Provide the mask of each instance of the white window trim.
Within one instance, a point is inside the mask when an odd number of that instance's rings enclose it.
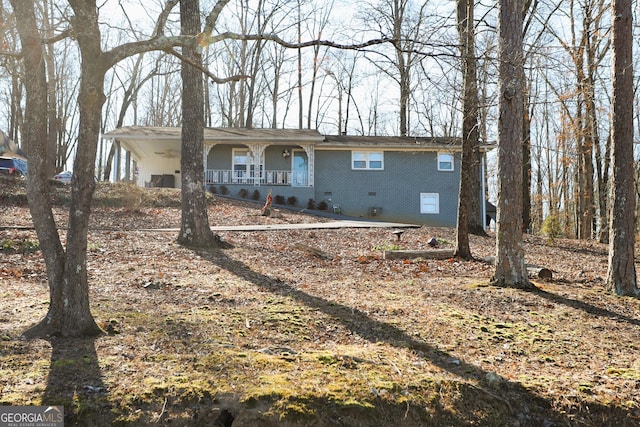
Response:
[[[437,169],[438,171],[451,172],[455,170],[455,159],[453,154],[452,153],[442,152],[438,152],[437,157]],[[441,163],[449,163],[451,164],[451,168],[441,168]],[[442,162],[441,159],[442,156],[449,156],[451,161],[447,160],[446,162]]]
[[[420,213],[423,214],[439,214],[439,193],[420,193]],[[428,211],[424,209],[423,208],[423,199],[428,197],[436,199],[435,200],[435,211]]]
[[[246,183],[250,181],[253,177],[255,173],[255,158],[251,149],[247,148],[232,148],[232,157],[231,161],[232,165],[232,170],[231,172],[233,177],[234,183]],[[246,162],[247,169],[243,173],[242,177],[238,176],[235,167],[242,163],[236,163],[235,160],[238,152],[247,152],[246,158],[247,164]],[[263,176],[264,166],[264,161],[265,159],[263,155],[262,162],[259,168],[261,177]]]
[[[363,150],[357,151],[353,150],[355,151],[351,151],[351,166],[352,170],[366,170],[379,171],[384,170],[384,151],[374,151],[368,150],[370,151]],[[381,168],[374,168],[370,167],[370,161],[371,163],[370,156],[372,154],[379,154],[381,158]],[[365,158],[366,166],[363,168],[354,167],[354,163],[355,159],[354,158],[356,154],[362,154]]]
[[[250,149],[246,148],[232,148],[232,167],[235,167],[236,164],[241,164],[235,162],[235,158],[239,156],[235,153],[242,152],[246,152],[246,160],[247,160],[246,164],[248,168],[252,165],[254,164],[253,157]]]

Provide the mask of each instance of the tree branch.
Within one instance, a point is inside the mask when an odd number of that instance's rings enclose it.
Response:
[[[209,70],[198,64],[194,62],[180,53],[173,49],[167,49],[166,52],[178,58],[183,62],[188,64],[198,69],[199,70],[214,82],[218,84],[221,84],[233,81],[239,81],[239,80],[251,78],[251,76],[247,75],[236,75],[225,78],[220,78],[212,74]]]
[[[169,0],[166,4],[164,8],[158,18],[153,34],[154,37],[159,36],[164,34],[164,28],[170,14],[172,10],[179,1],[180,0]]]

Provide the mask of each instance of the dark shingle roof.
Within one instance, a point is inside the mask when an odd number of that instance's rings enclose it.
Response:
[[[331,135],[322,135],[317,130],[299,129],[266,129],[232,128],[214,127],[216,128],[204,128],[204,141],[223,143],[245,143],[253,141],[259,142],[270,141],[275,144],[281,143],[285,144],[292,143],[310,142],[315,144],[316,149],[345,149],[357,147],[363,148],[384,149],[452,150],[457,151],[461,149],[461,139],[454,137],[413,137],[383,136]],[[181,127],[163,127],[125,126],[104,134],[103,137],[117,139],[123,141],[160,140],[171,141],[179,141],[181,136]],[[482,149],[491,149],[492,145],[483,145]]]
[[[387,148],[410,148],[459,149],[461,142],[461,138],[449,137],[405,137],[383,136],[372,136],[338,135],[334,136],[330,135],[325,135],[325,139],[318,147],[355,147],[359,146],[364,147]]]

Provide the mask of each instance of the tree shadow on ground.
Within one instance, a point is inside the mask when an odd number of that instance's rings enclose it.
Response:
[[[539,289],[529,291],[551,302],[575,309],[597,317],[607,318],[612,320],[627,323],[636,326],[640,326],[640,319],[631,317],[612,311],[608,309],[599,307],[586,302],[570,298]]]
[[[509,424],[524,426],[529,425],[534,426],[573,425],[579,420],[578,425],[629,425],[624,410],[592,404],[573,409],[571,415],[564,411],[554,410],[552,402],[524,387],[518,383],[506,380],[452,355],[409,334],[405,331],[388,323],[373,319],[359,309],[336,303],[307,293],[278,279],[254,271],[242,262],[229,257],[222,251],[213,250],[199,253],[202,257],[263,289],[278,295],[292,298],[309,307],[320,311],[331,317],[355,334],[373,343],[383,341],[398,348],[413,350],[426,361],[460,378],[462,386],[468,385],[484,392],[485,405],[489,401],[489,407],[484,407],[480,410],[491,411],[499,408],[507,414],[502,420],[510,420]],[[487,421],[475,412],[480,408],[465,403],[448,414],[460,414],[458,418],[447,420],[454,425],[463,425],[470,421],[485,426]]]
[[[42,405],[64,405],[65,419],[65,426],[83,425],[104,426],[112,424],[111,407],[109,400],[109,393],[102,376],[95,345],[96,338],[71,338],[51,337],[50,341],[52,348],[50,365],[46,388],[42,398]]]

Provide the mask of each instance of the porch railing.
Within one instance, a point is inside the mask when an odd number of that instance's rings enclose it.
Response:
[[[308,186],[308,174],[305,172],[296,172],[289,170],[264,170],[259,181],[260,185],[287,186]],[[255,184],[255,171],[212,170],[207,169],[205,172],[205,183],[209,185],[238,184],[242,184],[251,185]]]

